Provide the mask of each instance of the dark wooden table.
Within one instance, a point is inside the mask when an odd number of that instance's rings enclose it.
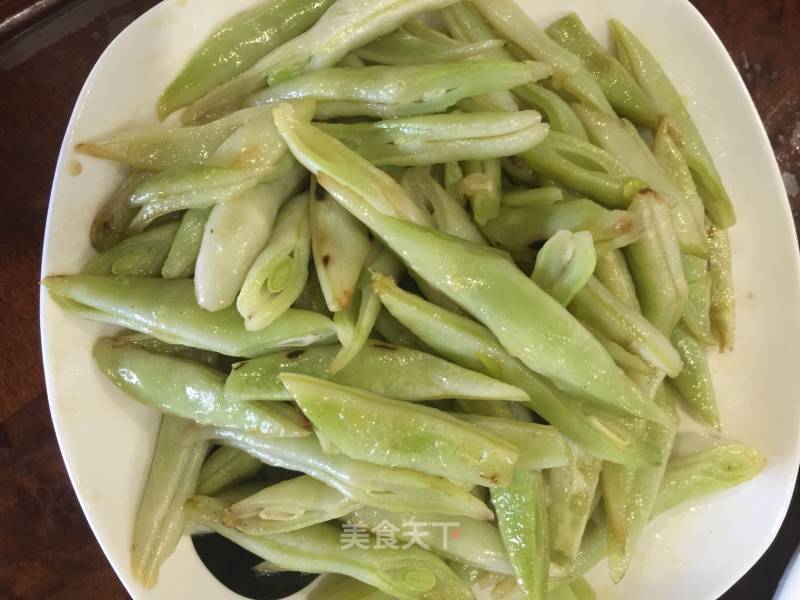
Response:
[[[68,481],[50,421],[40,357],[37,297],[42,241],[51,180],[59,147],[75,98],[97,57],[114,37],[141,13],[155,4],[154,0],[0,0],[0,269],[0,525],[0,599],[119,598],[127,595],[91,534]],[[747,83],[765,123],[788,187],[796,222],[800,216],[800,198],[797,187],[800,174],[800,6],[797,0],[694,0],[696,4],[722,38]],[[787,563],[800,540],[800,496],[796,493],[792,508],[774,544],[757,565],[723,597],[727,600],[769,600]]]

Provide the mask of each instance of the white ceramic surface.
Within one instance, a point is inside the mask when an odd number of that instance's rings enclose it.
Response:
[[[798,548],[788,566],[781,580],[774,596],[772,600],[797,600],[800,596],[800,548]]]
[[[768,469],[754,481],[683,512],[676,510],[660,518],[649,530],[627,578],[615,590],[600,569],[592,577],[601,598],[714,600],[750,567],[771,543],[787,510],[798,466],[798,409],[800,334],[797,240],[778,168],[759,118],[732,61],[709,26],[686,0],[535,0],[517,0],[543,25],[570,9],[578,12],[589,26],[606,40],[605,18],[619,17],[648,43],[685,94],[735,203],[740,223],[732,230],[739,327],[736,352],[713,359],[725,435],[757,447],[770,459]],[[128,553],[134,511],[146,473],[157,422],[154,412],[128,399],[97,372],[89,353],[94,340],[111,329],[66,315],[44,294],[41,303],[42,343],[52,417],[67,468],[83,508],[99,542],[127,589],[136,598],[236,598],[206,571],[185,538],[163,570],[156,589],[146,592],[131,577]],[[113,165],[74,152],[75,143],[122,127],[154,121],[156,98],[201,41],[226,17],[253,4],[255,0],[166,0],[136,21],[111,44],[95,66],[80,95],[65,138],[55,177],[46,232],[42,275],[76,272],[91,254],[88,235],[92,217],[121,175]],[[72,175],[75,159],[84,167],[79,175]]]

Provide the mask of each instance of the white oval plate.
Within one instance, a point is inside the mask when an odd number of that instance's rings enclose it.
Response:
[[[686,511],[663,515],[648,531],[626,579],[615,589],[599,567],[592,577],[601,598],[716,599],[754,564],[775,537],[789,504],[799,462],[798,408],[800,333],[797,241],[786,195],[765,131],[735,66],[711,28],[686,0],[651,0],[644,11],[640,0],[518,0],[539,23],[546,24],[569,9],[577,11],[602,40],[608,39],[604,24],[608,17],[619,17],[648,43],[685,94],[735,203],[740,223],[732,231],[738,312],[738,338],[735,352],[713,359],[725,436],[753,445],[768,457],[769,467],[756,480]],[[128,552],[134,513],[146,474],[157,425],[157,414],[125,397],[96,371],[90,352],[94,340],[111,329],[66,315],[43,293],[41,303],[43,353],[52,418],[68,471],[85,513],[100,544],[128,591],[136,598],[215,598],[238,597],[215,580],[200,563],[189,540],[185,538],[162,570],[160,584],[147,592],[131,576]],[[42,276],[76,272],[92,254],[88,234],[94,213],[119,181],[120,172],[111,164],[74,153],[75,143],[127,126],[154,122],[157,97],[200,43],[227,17],[254,4],[254,0],[166,0],[133,23],[104,51],[84,86],[67,129],[55,176],[46,230]]]

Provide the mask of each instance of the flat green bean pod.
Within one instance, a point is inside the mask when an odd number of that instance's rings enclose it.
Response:
[[[660,114],[666,114],[679,130],[682,141],[681,149],[688,162],[706,206],[706,210],[715,224],[723,229],[732,226],[736,219],[732,204],[700,133],[689,112],[685,99],[674,86],[662,68],[653,56],[637,37],[620,22],[612,19],[609,24],[621,60],[632,73],[642,88],[647,92]]]
[[[732,350],[735,336],[735,301],[732,271],[731,246],[727,231],[710,225],[708,229],[710,250],[709,257],[709,273],[711,280],[710,314],[712,333],[721,351]]]
[[[82,270],[83,274],[155,277],[159,275],[166,260],[179,226],[179,222],[173,221],[155,226],[141,233],[125,239],[91,259]]]
[[[303,475],[262,489],[253,495],[239,500],[229,507],[223,517],[224,524],[249,535],[260,536],[272,535],[301,529],[314,525],[343,517],[355,510],[360,506],[336,490],[309,476]]]
[[[548,126],[541,123],[541,116],[534,111],[520,111],[513,113],[459,113],[392,119],[372,123],[336,124],[319,123],[318,127],[346,144],[375,165],[416,166],[467,160],[483,160],[521,153],[540,143],[547,136]]]
[[[334,336],[333,323],[325,316],[307,311],[291,309],[269,327],[258,332],[248,332],[240,315],[232,307],[213,313],[205,311],[197,305],[194,295],[193,282],[188,279],[163,280],[155,278],[140,278],[82,275],[48,277],[42,282],[55,300],[65,309],[85,318],[110,323],[144,333],[166,342],[209,350],[236,357],[253,357],[331,340]]]
[[[260,471],[263,465],[259,460],[237,449],[222,446],[218,448],[205,460],[200,471],[197,487],[197,494],[212,496],[225,489],[252,478]]]
[[[438,9],[451,4],[455,0],[337,0],[309,30],[274,49],[246,71],[215,89],[188,107],[182,116],[183,122],[192,122],[222,107],[240,102],[243,98],[264,87],[265,81],[271,85],[302,73],[334,66],[350,52],[396,29],[418,14]]]
[[[295,155],[309,168],[317,170],[324,160],[339,164],[337,179],[324,172],[318,174],[318,180],[341,203],[376,234],[413,270],[434,287],[484,322],[510,351],[531,368],[550,378],[565,390],[616,410],[644,418],[663,420],[665,416],[646,403],[630,380],[626,378],[603,348],[567,311],[535,285],[501,253],[384,214],[383,203],[368,194],[369,188],[378,184],[381,173],[345,147],[314,127],[293,118],[291,107],[286,106],[275,110],[276,124]],[[369,176],[369,185],[356,176],[359,171]],[[514,302],[502,302],[501,298],[514,298]],[[351,162],[361,163],[357,168],[349,167]],[[481,284],[464,286],[467,281]],[[333,150],[335,155],[327,155],[327,150]]]
[[[341,103],[350,110],[341,110],[340,116],[411,116],[442,112],[464,98],[501,90],[506,90],[549,76],[549,67],[536,62],[518,63],[506,61],[471,60],[407,66],[370,66],[362,68],[333,68],[310,72],[268,88],[247,100],[252,105],[269,104],[288,100],[311,99],[319,101],[317,117],[330,118],[334,114],[329,107],[325,108],[325,102]]]
[[[676,327],[672,335],[673,344],[680,354],[684,367],[682,371],[675,377],[671,381],[686,401],[691,413],[703,422],[720,431],[720,418],[711,374],[705,349],[681,324]]]
[[[358,388],[395,399],[409,401],[422,401],[451,398],[503,401],[528,401],[528,396],[520,389],[451,363],[436,356],[415,350],[369,340],[348,365],[332,374],[329,366],[339,351],[336,346],[321,346],[266,356],[236,365],[226,381],[225,394],[227,400],[233,402],[269,400],[291,400],[292,396],[279,379],[280,373],[298,373],[331,380],[336,383]]]
[[[475,426],[488,431],[514,445],[519,451],[520,455],[517,464],[517,468],[525,468],[533,470],[552,469],[568,465],[570,458],[570,452],[565,438],[552,426],[533,423],[517,420],[472,414],[452,413],[455,417],[468,422]]]
[[[282,437],[299,437],[309,435],[308,423],[294,408],[282,403],[229,403],[225,401],[223,389],[225,378],[224,374],[205,365],[177,357],[151,353],[126,343],[102,337],[95,345],[93,352],[98,367],[114,384],[136,400],[169,414],[193,420],[198,423],[223,427],[233,427],[266,435]]]
[[[710,314],[711,306],[711,293],[712,283],[708,268],[709,264],[706,260],[688,255],[682,255],[682,262],[685,276],[687,281],[688,291],[687,299],[681,321],[688,331],[700,342],[707,347],[713,345]]]
[[[161,276],[166,279],[171,279],[193,275],[203,236],[205,226],[211,211],[211,207],[202,209],[190,209],[184,212],[179,227],[162,268]]]
[[[620,427],[617,418],[594,411],[587,411],[585,407],[558,391],[544,379],[540,378],[507,353],[487,329],[468,318],[449,312],[399,288],[391,280],[383,278],[373,284],[385,307],[402,323],[440,355],[463,367],[483,372],[524,390],[531,399],[529,406],[586,451],[601,458],[626,464],[645,464],[658,462],[660,456],[638,442],[625,427]]]
[[[519,155],[519,158],[538,174],[551,180],[563,187],[580,192],[610,208],[626,208],[638,191],[645,187],[645,183],[631,175],[619,161],[606,151],[578,137],[564,133],[551,131],[545,141],[534,148]]]
[[[538,204],[521,207],[503,206],[497,218],[487,223],[482,229],[483,233],[496,244],[508,249],[517,250],[525,249],[538,242],[546,241],[562,230],[574,232],[589,232],[595,244],[606,250],[624,247],[636,241],[641,233],[641,225],[638,218],[631,212],[620,210],[609,210],[587,198],[577,200],[566,200],[549,204]]]
[[[131,566],[134,576],[146,588],[152,588],[157,582],[160,568],[176,547],[184,530],[183,504],[194,494],[200,468],[208,448],[208,443],[203,441],[188,446],[184,443],[184,434],[194,424],[188,420],[168,415],[163,415],[145,487],[140,500],[134,522],[131,546]]]
[[[459,185],[459,192],[468,198],[472,211],[474,219],[479,225],[485,225],[498,216],[501,204],[502,170],[502,162],[498,159],[478,161],[468,161],[464,163],[465,177]]]
[[[688,290],[681,259],[679,246],[670,210],[666,202],[653,192],[648,191],[640,193],[628,209],[638,216],[643,227],[643,232],[639,240],[625,249],[627,262],[634,280],[643,316],[666,335],[670,335],[683,313]]]
[[[374,329],[381,338],[394,345],[424,352],[429,352],[430,348],[386,310],[382,308],[376,320]]]
[[[397,512],[437,512],[450,515],[461,515],[482,520],[492,520],[493,515],[486,505],[462,486],[441,478],[402,468],[390,468],[353,459],[341,454],[326,454],[315,436],[300,438],[271,438],[231,428],[207,428],[196,432],[197,436],[217,440],[224,444],[243,450],[270,465],[302,472],[322,481],[355,502],[365,505]]]
[[[355,50],[354,54],[364,60],[379,64],[401,66],[437,62],[455,61],[485,54],[504,45],[503,40],[486,40],[474,43],[463,44],[445,36],[428,39],[419,36],[406,30],[400,29],[388,34]]]
[[[176,110],[192,103],[252,66],[263,56],[311,27],[335,0],[272,0],[260,3],[251,9],[237,14],[220,26],[195,53],[182,70],[162,94],[159,100],[158,111],[159,117],[163,119]]]
[[[344,536],[342,528],[329,524],[320,524],[297,531],[266,536],[251,536],[222,525],[222,519],[228,503],[198,495],[187,503],[188,518],[209,528],[273,564],[289,571],[296,570],[307,572],[330,572],[348,575],[380,589],[393,597],[409,600],[467,600],[472,597],[469,590],[440,558],[420,548],[374,550],[357,546],[345,547],[342,541]]]
[[[595,272],[595,277],[619,300],[629,307],[641,313],[634,282],[623,253],[619,248],[606,253],[602,253],[598,256]]]
[[[236,307],[244,319],[244,327],[250,331],[258,331],[268,327],[290,309],[301,293],[307,281],[309,261],[311,253],[311,235],[309,221],[309,195],[304,192],[287,202],[276,218],[274,230],[267,244],[249,267],[236,301]]]
[[[588,141],[588,136],[583,125],[568,103],[555,92],[539,84],[532,83],[515,88],[513,92],[523,105],[539,111],[550,125],[553,131],[561,132]]]
[[[660,118],[659,112],[645,91],[640,87],[631,73],[598,42],[586,28],[578,15],[572,13],[555,22],[546,29],[547,34],[560,45],[580,58],[582,63],[592,74],[616,113],[640,125],[653,129],[657,128]]]
[[[393,597],[375,588],[356,579],[341,575],[331,574],[325,574],[319,578],[320,583],[310,590],[308,600],[329,600],[332,598],[339,600],[393,600]]]
[[[194,273],[195,293],[199,306],[210,311],[217,311],[232,305],[245,285],[249,272],[272,235],[279,210],[289,198],[303,187],[308,179],[308,174],[298,169],[274,182],[259,185],[243,193],[234,201],[218,204],[213,207],[205,225]],[[249,329],[249,319],[245,322]]]
[[[304,413],[312,422],[317,430],[340,451],[353,458],[391,467],[403,467],[477,485],[497,486],[509,482],[519,454],[516,448],[493,434],[475,427],[434,408],[390,399],[365,391],[347,387],[304,375],[285,373],[279,377]]]
[[[512,481],[508,486],[491,488],[490,493],[497,516],[499,530],[518,584],[526,600],[545,600],[547,592],[550,556],[546,491],[541,472],[516,469]]]

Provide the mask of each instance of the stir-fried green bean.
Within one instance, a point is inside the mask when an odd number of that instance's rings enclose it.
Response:
[[[580,58],[583,64],[592,74],[616,113],[640,125],[654,129],[658,126],[660,115],[654,104],[623,65],[604,48],[600,44],[585,27],[578,15],[573,13],[558,20],[547,28],[547,34],[560,45]]]
[[[200,469],[209,444],[201,441],[191,445],[185,444],[184,433],[193,425],[192,421],[164,414],[162,418],[146,484],[139,503],[134,523],[131,547],[131,566],[134,576],[148,589],[156,584],[161,566],[172,553],[177,545],[183,532],[185,523],[183,507],[187,499],[194,495]]]
[[[491,520],[494,516],[485,504],[462,486],[441,478],[402,468],[392,468],[353,459],[341,454],[329,454],[324,452],[317,438],[313,436],[298,438],[274,438],[230,428],[208,428],[198,431],[197,435],[218,441],[249,453],[267,464],[305,473],[327,484],[357,503],[391,511],[436,512],[451,515],[462,515],[483,520]]]
[[[93,354],[100,370],[116,385],[136,400],[170,414],[193,420],[198,423],[224,427],[228,426],[272,436],[293,437],[310,435],[307,422],[295,408],[282,403],[229,403],[225,401],[223,388],[225,379],[224,374],[205,365],[181,358],[155,354],[126,343],[102,337],[94,347]]]
[[[355,579],[341,575],[327,574],[320,577],[320,583],[310,590],[308,600],[329,600],[332,598],[339,600],[393,600],[393,597],[372,586]]]
[[[212,496],[225,489],[254,477],[261,469],[263,465],[259,460],[235,448],[219,447],[205,460],[200,471],[197,487],[197,494]]]
[[[223,523],[244,533],[255,536],[265,536],[294,531],[314,525],[343,517],[361,506],[336,490],[309,476],[303,475],[262,489],[255,494],[237,501],[228,508],[223,517]]]
[[[700,342],[706,346],[712,345],[711,324],[710,312],[711,308],[711,288],[712,284],[707,261],[703,259],[688,255],[683,255],[682,260],[684,273],[687,281],[688,294],[681,321],[688,331]]]
[[[318,100],[317,117],[352,116],[395,117],[421,115],[443,112],[462,99],[499,90],[506,90],[549,76],[549,67],[535,62],[518,63],[506,61],[470,61],[436,63],[398,67],[392,66],[372,66],[352,69],[336,68],[310,72],[268,88],[249,99],[250,104],[264,104],[304,98]]]
[[[548,579],[550,556],[546,491],[543,477],[540,472],[518,469],[513,472],[513,480],[508,486],[491,488],[491,499],[497,515],[498,525],[503,542],[519,586],[527,600],[545,600],[548,584]]]
[[[588,141],[588,136],[580,120],[567,102],[556,93],[539,84],[532,83],[515,88],[513,92],[523,105],[537,110],[541,113],[554,131],[561,132]]]
[[[668,115],[671,121],[678,127],[682,141],[681,149],[695,177],[707,211],[715,225],[724,229],[733,225],[736,220],[732,204],[700,133],[689,112],[686,101],[674,86],[660,65],[638,38],[619,21],[612,19],[609,24],[618,52],[623,63],[631,71],[641,87],[649,94],[659,113]]]
[[[374,164],[381,166],[386,165],[404,166],[427,165],[452,161],[483,160],[521,153],[540,143],[547,136],[548,126],[541,123],[541,116],[534,111],[520,111],[513,113],[461,113],[392,119],[371,123],[343,124],[317,124],[321,129],[346,144]]]
[[[415,15],[452,4],[454,0],[337,0],[309,30],[274,49],[246,71],[217,88],[190,106],[182,116],[184,122],[192,122],[222,106],[238,104],[244,98],[263,87],[266,81],[271,85],[302,73],[334,66],[351,51],[394,30]]]
[[[132,195],[145,179],[151,175],[140,171],[134,171],[126,177],[118,188],[110,195],[96,215],[92,223],[90,235],[93,248],[99,252],[102,252],[109,249],[121,241],[125,236],[129,226],[139,210],[137,206],[130,201]]]
[[[253,65],[263,56],[306,30],[333,4],[333,0],[270,0],[236,15],[221,25],[195,53],[175,79],[167,88],[159,99],[158,114],[163,119],[176,110],[193,102]]]
[[[241,317],[232,307],[213,313],[202,310],[195,301],[192,281],[187,279],[163,280],[152,278],[137,278],[85,275],[47,277],[43,282],[54,299],[67,309],[82,317],[114,324],[147,334],[169,343],[180,344],[218,352],[230,356],[250,358],[291,348],[304,347],[318,342],[331,340],[334,334],[332,321],[322,315],[307,311],[291,309],[269,327],[257,332],[248,332]]]
[[[573,233],[565,230],[560,230],[548,240],[538,252],[535,267],[531,276],[534,282],[564,306],[568,306],[591,278],[596,266],[596,253],[591,233],[585,232]]]
[[[162,268],[161,276],[166,279],[171,279],[193,275],[202,242],[205,226],[212,209],[210,207],[202,209],[188,209],[181,218],[181,222]]]
[[[297,531],[266,536],[253,536],[242,533],[223,525],[223,516],[228,503],[198,495],[187,503],[187,514],[190,519],[209,528],[268,561],[284,569],[308,572],[333,572],[351,576],[380,589],[394,597],[410,600],[468,600],[471,596],[470,591],[446,565],[443,561],[430,552],[417,547],[405,549],[384,549],[380,552],[356,546],[344,548],[342,529],[330,524],[320,524]]]
[[[709,225],[709,275],[711,280],[710,305],[710,315],[712,334],[722,351],[732,350],[735,336],[735,301],[733,283],[731,249],[729,237],[726,230]]]
[[[720,430],[720,418],[706,350],[682,325],[678,325],[671,336],[673,344],[681,356],[683,368],[679,374],[673,378],[672,382],[685,400],[691,412],[703,422],[716,429]]]
[[[616,298],[629,307],[640,313],[640,306],[636,293],[636,289],[624,255],[621,250],[616,249],[598,256],[595,272],[596,277]]]
[[[379,64],[399,66],[437,62],[455,61],[485,54],[494,49],[502,47],[504,43],[502,40],[489,40],[473,43],[463,44],[445,36],[437,37],[433,39],[426,39],[406,30],[401,29],[393,32],[359,48],[354,51],[357,56],[365,60]]]
[[[273,400],[290,400],[292,396],[279,380],[280,373],[298,373],[331,380],[336,383],[358,388],[395,399],[409,401],[422,401],[451,398],[502,401],[528,401],[528,396],[520,389],[448,362],[433,355],[407,348],[389,345],[383,342],[368,341],[348,365],[334,373],[330,371],[330,365],[340,349],[335,346],[315,347],[267,356],[236,365],[225,383],[225,397],[230,402]]]
[[[179,226],[178,221],[171,221],[151,228],[141,233],[125,239],[91,259],[81,271],[85,274],[154,277],[159,275],[166,260]]]
[[[305,375],[284,373],[279,378],[317,430],[340,451],[353,458],[391,467],[403,467],[477,485],[497,486],[508,483],[519,455],[516,448],[492,434],[430,407],[389,399],[366,391],[350,388]],[[407,425],[398,429],[392,425],[401,422]]]

